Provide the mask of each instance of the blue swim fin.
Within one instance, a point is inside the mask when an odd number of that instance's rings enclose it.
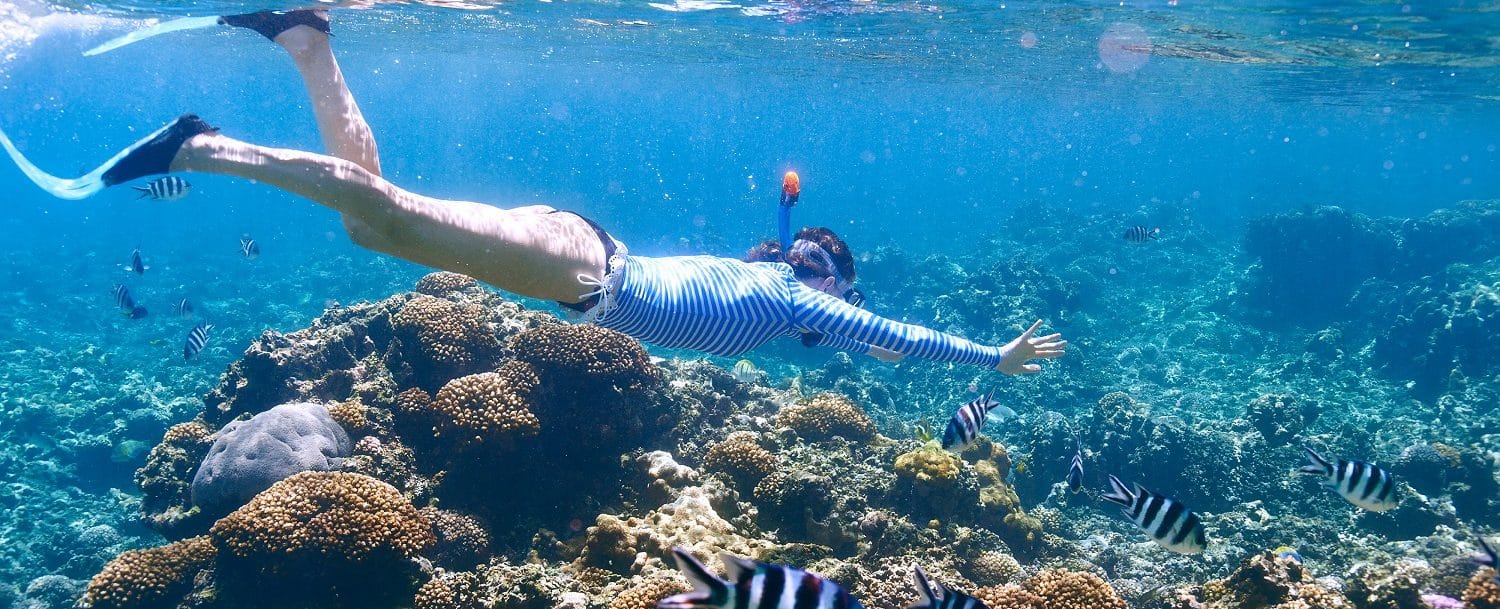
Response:
[[[219,16],[181,18],[164,22],[148,28],[132,32],[109,41],[84,52],[83,56],[94,56],[107,52],[159,35],[179,31],[217,26],[220,22]]]

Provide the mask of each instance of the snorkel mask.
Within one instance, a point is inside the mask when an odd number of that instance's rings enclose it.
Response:
[[[852,287],[852,282],[844,278],[834,263],[831,255],[821,246],[815,242],[803,239],[794,241],[788,253],[788,257],[793,253],[800,253],[816,261],[829,271],[830,275],[834,280],[834,288],[846,303],[856,307],[862,307],[865,301],[863,293]]]

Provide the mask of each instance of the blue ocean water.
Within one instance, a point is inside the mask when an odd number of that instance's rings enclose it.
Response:
[[[335,50],[379,142],[387,179],[420,193],[507,206],[546,203],[594,217],[638,254],[738,254],[772,232],[781,172],[799,171],[804,191],[796,222],[834,227],[861,253],[894,246],[910,256],[983,254],[995,238],[1076,216],[1061,236],[1086,256],[1118,248],[1124,227],[1148,225],[1216,250],[1235,251],[1249,219],[1327,204],[1368,215],[1415,218],[1466,199],[1494,199],[1500,191],[1500,13],[1488,5],[1429,6],[1381,2],[1210,6],[1196,2],[1056,3],[947,1],[714,3],[679,0],[676,4],[593,2],[456,5],[393,4],[334,10]],[[192,195],[176,202],[143,201],[123,188],[83,201],[54,201],[8,163],[0,164],[5,254],[0,260],[0,409],[6,491],[0,498],[0,540],[27,540],[0,570],[14,587],[51,572],[85,579],[98,564],[69,567],[68,552],[48,552],[48,541],[106,522],[150,545],[151,533],[132,522],[132,471],[140,459],[123,442],[155,443],[166,426],[192,417],[220,374],[261,331],[300,329],[331,304],[378,299],[407,288],[428,270],[360,249],[345,236],[334,213],[291,195],[241,180],[194,174]],[[259,9],[260,4],[24,3],[0,6],[0,127],[40,166],[60,175],[78,175],[182,112],[196,112],[229,135],[257,143],[315,151],[320,145],[305,91],[284,53],[248,32],[223,28],[176,33],[87,59],[80,51],[158,19]],[[873,301],[891,316],[926,323],[875,264],[863,279],[891,287]],[[200,359],[183,362],[181,341],[199,320],[215,324],[210,347]],[[120,317],[109,291],[124,283],[152,314],[142,321]],[[765,356],[816,367],[829,357],[782,346]],[[1187,291],[1139,274],[1128,279],[1142,295]],[[259,240],[264,255],[248,261],[236,249],[243,234]],[[199,310],[193,319],[173,318],[169,305],[186,296]],[[150,268],[139,277],[121,269],[138,246]]]

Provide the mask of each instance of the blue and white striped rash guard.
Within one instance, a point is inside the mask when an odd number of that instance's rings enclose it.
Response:
[[[595,323],[659,346],[691,349],[722,356],[737,356],[778,337],[816,331],[824,337],[816,344],[865,354],[872,345],[907,356],[995,368],[1001,359],[1002,350],[918,326],[888,320],[800,283],[787,263],[749,262],[710,256],[659,257],[626,257],[623,272],[608,309]]]

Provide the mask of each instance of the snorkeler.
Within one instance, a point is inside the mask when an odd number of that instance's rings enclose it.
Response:
[[[382,179],[376,143],[331,51],[327,13],[315,9],[284,13],[266,12],[219,18],[217,22],[260,32],[290,54],[312,97],[315,115],[328,155],[254,145],[222,135],[196,116],[186,114],[126,149],[86,176],[62,180],[35,167],[0,131],[0,143],[31,180],[58,198],[89,198],[104,188],[157,174],[203,172],[255,180],[307,198],[340,213],[346,232],[357,245],[420,264],[468,275],[511,293],[553,301],[582,314],[582,319],[656,345],[692,349],[723,356],[738,355],[796,330],[844,339],[847,349],[887,358],[912,357],[985,366],[1009,374],[1040,372],[1040,365],[1032,360],[1060,358],[1067,344],[1058,333],[1037,337],[1040,319],[1004,347],[985,346],[941,332],[880,317],[846,302],[854,275],[853,260],[844,241],[826,229],[791,242],[785,263],[754,263],[712,256],[649,257],[629,255],[626,246],[585,216],[540,205],[506,209],[473,202],[437,199],[406,191]]]

